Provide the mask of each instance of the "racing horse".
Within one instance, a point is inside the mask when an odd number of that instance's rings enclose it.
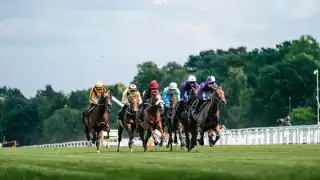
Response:
[[[126,129],[128,133],[129,137],[129,140],[128,145],[131,152],[132,152],[132,147],[134,135],[134,133],[136,130],[136,120],[139,108],[138,109],[139,102],[134,97],[130,96],[128,99],[129,103],[129,107],[126,110],[122,118],[117,120],[118,130],[118,146],[117,151],[119,152],[120,147],[120,143],[122,139],[122,135],[123,129]]]
[[[182,130],[182,123],[178,121],[178,119],[174,116],[172,117],[174,110],[175,104],[177,104],[178,103],[176,95],[172,94],[171,96],[170,94],[169,104],[167,112],[165,116],[165,120],[168,128],[169,139],[168,143],[166,147],[169,148],[170,146],[170,151],[172,151],[172,146],[173,142],[176,144],[177,144],[177,132],[176,134],[177,128],[179,132],[180,148],[181,149],[183,149],[184,143],[183,145]],[[175,137],[174,138],[174,142],[172,138],[172,133],[174,132]]]
[[[152,130],[158,129],[161,133],[162,138],[161,139],[159,146],[162,146],[165,138],[161,120],[161,114],[164,110],[164,103],[161,98],[161,95],[158,93],[152,93],[149,103],[145,110],[140,112],[139,116],[140,118],[138,121],[137,126],[140,138],[142,142],[144,148],[144,152],[147,152],[147,143],[152,134]],[[146,136],[143,135],[146,130],[147,132]]]
[[[190,121],[189,116],[188,118],[189,110],[193,102],[196,101],[197,98],[198,88],[193,87],[191,90],[190,95],[188,101],[184,105],[179,108],[183,110],[178,111],[177,109],[177,113],[176,117],[174,118],[180,118],[180,119],[183,124],[185,135],[187,149],[188,147],[188,150],[191,145],[190,138],[190,134],[188,133],[191,133],[192,137],[195,137],[196,139],[197,133],[195,126],[196,128],[196,122],[194,121]],[[173,113],[172,117],[174,117],[175,116]],[[193,146],[196,145],[195,143]],[[179,113],[180,111],[180,115]]]
[[[204,144],[204,132],[207,128],[211,132],[211,129],[214,129],[216,136],[215,135],[215,140],[212,139],[212,134],[208,133],[210,146],[212,146],[219,140],[220,136],[219,119],[220,121],[219,110],[219,105],[221,102],[225,104],[226,104],[226,101],[222,87],[216,87],[218,88],[214,88],[213,92],[211,94],[207,94],[212,97],[211,98],[203,103],[200,108],[200,112],[197,114],[194,109],[195,105],[198,100],[194,101],[190,109],[189,110],[188,116],[191,122],[193,122],[197,124],[198,131],[200,132],[200,136],[199,143],[202,147]],[[192,137],[191,146],[187,148],[189,152],[196,144],[196,134],[192,134]],[[195,127],[192,128],[195,129]]]
[[[98,103],[91,109],[88,111],[92,111],[89,116],[90,117],[86,117],[86,115],[85,111],[82,111],[82,119],[84,131],[86,135],[88,141],[90,141],[90,131],[92,135],[91,139],[92,143],[92,144],[96,143],[97,153],[99,153],[100,141],[102,135],[102,131],[107,131],[107,139],[109,139],[110,128],[109,124],[109,120],[108,118],[109,112],[112,106],[112,101],[111,103],[112,96],[110,91],[106,92],[103,92],[99,99],[98,98]]]

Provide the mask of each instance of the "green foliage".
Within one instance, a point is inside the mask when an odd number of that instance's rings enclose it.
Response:
[[[315,95],[316,83],[313,71],[320,67],[320,52],[319,43],[311,36],[305,35],[296,40],[286,41],[271,48],[262,48],[249,51],[243,46],[235,48],[202,51],[197,55],[190,55],[185,63],[181,65],[172,61],[159,68],[154,62],[148,61],[137,65],[138,72],[131,82],[136,84],[140,92],[144,91],[148,86],[151,80],[157,80],[160,92],[173,81],[180,84],[191,74],[196,75],[199,84],[210,75],[216,76],[216,82],[223,87],[228,104],[221,107],[221,122],[229,128],[242,128],[256,126],[276,126],[276,119],[287,116],[289,111],[289,97],[291,97],[291,105],[293,109],[292,116],[294,124],[315,124],[314,115],[316,106]],[[0,137],[5,136],[7,140],[17,139],[20,144],[30,144],[44,142],[55,142],[59,141],[84,138],[81,125],[80,111],[88,105],[89,89],[77,90],[67,95],[56,91],[48,84],[44,90],[38,90],[36,96],[27,100],[18,89],[4,87],[0,88],[0,96],[5,98],[0,104]],[[123,83],[114,85],[107,85],[106,88],[111,91],[114,97],[121,99],[122,92],[127,87]],[[116,128],[116,118],[119,108],[114,102],[110,116],[111,127]]]
[[[310,107],[300,107],[293,109],[293,110],[290,114],[290,116],[291,120],[294,125],[311,125],[316,124],[316,122],[317,116],[312,112],[312,108]]]

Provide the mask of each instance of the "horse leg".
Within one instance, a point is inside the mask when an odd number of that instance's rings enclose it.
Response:
[[[172,151],[172,140],[173,142],[172,137],[172,126],[170,121],[169,120],[167,126],[168,130],[169,138],[167,145],[166,146],[168,149],[170,145],[170,151]]]
[[[213,143],[215,143],[213,139],[213,129],[210,128],[208,132],[208,136],[210,148],[211,147],[215,144]]]
[[[191,141],[190,150],[194,148],[197,144],[197,129],[195,124],[194,123],[191,127],[192,140]]]
[[[202,147],[204,144],[204,125],[199,125],[198,129],[199,127],[200,136],[199,143]]]
[[[154,142],[154,145],[157,146],[158,144],[157,138],[154,132],[154,130],[151,130],[151,134],[153,138]]]
[[[122,136],[123,128],[118,122],[118,143],[117,152],[121,151],[120,150],[120,143],[122,139]]]
[[[102,134],[102,131],[101,131],[97,133],[97,138],[96,143],[97,153],[101,152],[99,151],[100,145],[101,142],[100,142]]]
[[[164,131],[162,125],[162,120],[161,119],[159,120],[157,125],[159,130],[161,133],[161,140],[159,146],[161,147],[162,146],[165,139]]]
[[[149,139],[150,138],[152,133],[151,128],[151,126],[149,130],[148,128],[147,134],[144,140],[145,144],[144,148],[144,152],[147,152],[147,143]]]
[[[90,134],[88,126],[87,128],[86,117],[85,112],[82,112],[81,116],[82,116],[83,129],[85,134],[88,141],[90,141]]]
[[[107,136],[106,141],[107,145],[106,143],[106,148],[110,148],[109,143],[109,136],[110,138],[109,133],[110,133],[110,129],[108,130],[107,131]]]
[[[179,135],[180,145],[180,149],[183,150],[184,148],[183,149],[184,145],[182,134],[182,123],[178,122],[178,129]]]
[[[139,135],[142,142],[143,148],[146,149],[146,146],[147,144],[144,139],[144,130],[142,126],[140,125],[139,124],[137,128],[138,128]]]
[[[191,145],[190,140],[190,136],[188,127],[185,126],[185,132],[186,146],[188,150],[189,153],[191,149],[191,147],[190,149]]]
[[[215,128],[215,132],[216,136],[213,144],[214,146],[216,143],[220,138],[220,131],[218,123]]]
[[[174,143],[177,144],[178,143],[177,140],[177,131],[176,133],[177,129],[177,121],[174,121],[173,127],[174,137]]]
[[[133,132],[132,127],[133,129],[132,124],[128,123],[127,125],[129,138],[128,146],[130,150],[131,153],[132,151],[133,137]]]
[[[91,140],[92,144],[96,144],[95,143],[97,139],[97,133],[92,129],[91,128],[92,135],[92,139]]]
[[[130,151],[131,152],[133,152],[132,145],[133,145],[134,133],[136,130],[136,126],[131,126],[131,130],[129,135],[130,137],[129,143]]]

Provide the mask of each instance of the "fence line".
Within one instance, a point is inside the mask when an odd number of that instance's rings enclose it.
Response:
[[[306,126],[293,126],[271,127],[250,128],[240,129],[233,129],[221,131],[221,137],[217,144],[218,145],[259,145],[282,144],[320,144],[320,125],[310,125]],[[25,147],[39,148],[48,147],[75,147],[92,146],[91,142],[85,141],[71,141],[67,142],[48,144],[26,146],[22,146]],[[108,142],[105,139],[101,141],[101,146],[106,146],[107,143],[111,146],[116,146],[118,137],[117,136],[117,130],[112,130],[110,133],[110,138]],[[120,146],[128,146],[128,138],[123,138]],[[141,140],[138,138],[134,138],[134,145],[141,146]],[[208,140],[207,133],[205,133],[205,145],[209,144]]]

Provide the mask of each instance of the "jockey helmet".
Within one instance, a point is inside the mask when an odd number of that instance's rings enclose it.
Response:
[[[189,75],[188,77],[188,81],[191,82],[195,82],[196,81],[196,77],[193,75]]]
[[[99,81],[95,83],[95,88],[100,91],[103,89],[103,83]]]
[[[137,88],[135,84],[130,84],[129,86],[129,90],[136,90]]]
[[[157,81],[153,80],[152,80],[149,85],[149,89],[150,87],[151,89],[156,88],[157,89],[158,88],[158,84]]]
[[[169,89],[175,90],[173,89],[177,89],[177,83],[173,82],[171,82],[169,86],[171,88]]]
[[[128,88],[131,93],[136,92],[137,88],[135,84],[130,84]]]
[[[207,82],[210,83],[211,81],[211,83],[215,82],[215,77],[213,76],[208,76],[207,78]]]

